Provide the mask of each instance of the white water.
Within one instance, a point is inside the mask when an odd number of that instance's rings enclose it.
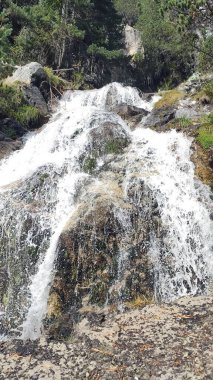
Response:
[[[89,133],[93,128],[97,128],[104,122],[111,122],[119,125],[132,141],[124,156],[127,172],[124,182],[124,197],[127,196],[133,172],[137,171],[139,180],[144,180],[158,203],[162,224],[161,228],[165,231],[163,238],[153,234],[149,251],[154,264],[156,298],[169,301],[186,294],[197,294],[202,284],[207,282],[211,276],[212,270],[211,241],[212,237],[209,215],[209,190],[195,179],[193,165],[190,161],[190,141],[182,135],[174,132],[159,134],[150,130],[138,129],[132,133],[124,122],[119,116],[107,110],[124,103],[151,110],[154,100],[148,103],[141,99],[137,90],[117,84],[111,84],[99,90],[68,92],[61,101],[58,111],[40,133],[30,136],[22,150],[16,152],[7,159],[2,161],[0,167],[0,188],[1,234],[7,273],[10,279],[8,294],[9,303],[5,311],[6,320],[18,319],[13,324],[13,330],[24,339],[36,339],[41,333],[43,319],[47,311],[47,303],[49,290],[54,273],[54,263],[57,256],[58,239],[65,225],[78,205],[77,198],[88,181],[93,180],[92,176],[83,173],[81,163],[85,153],[89,148]],[[126,248],[129,248],[131,231],[127,227],[127,234],[123,241],[120,257],[120,277],[128,255]],[[38,248],[39,259],[37,265],[31,266],[29,258],[26,265],[20,264],[30,248]],[[23,273],[22,279],[14,275],[13,268]],[[141,193],[137,192],[135,199],[140,202]],[[18,295],[14,290],[18,283],[19,289]],[[120,220],[124,217],[121,211]]]
[[[213,275],[213,254],[212,250],[213,240],[213,224],[210,220],[209,211],[211,206],[209,189],[194,177],[194,166],[190,159],[190,151],[191,141],[181,134],[174,131],[160,134],[148,129],[136,129],[132,134],[133,141],[128,154],[130,171],[126,179],[126,188],[131,184],[131,167],[140,172],[140,180],[144,180],[154,198],[157,202],[160,213],[162,226],[158,226],[164,234],[152,235],[150,251],[154,265],[155,285],[156,298],[165,301],[170,301],[187,294],[197,294]],[[137,198],[140,204],[140,194],[137,194]]]

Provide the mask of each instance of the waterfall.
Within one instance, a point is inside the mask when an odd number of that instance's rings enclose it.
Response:
[[[126,135],[131,142],[125,150],[123,157],[126,167],[123,183],[123,198],[127,199],[133,179],[133,173],[137,171],[137,181],[146,183],[148,191],[157,203],[161,220],[159,227],[159,235],[155,230],[150,233],[149,253],[153,262],[156,300],[171,301],[186,294],[197,294],[207,289],[212,273],[212,230],[209,216],[210,200],[210,190],[194,177],[194,167],[190,159],[190,151],[191,141],[182,134],[173,131],[160,134],[151,130],[141,128],[131,131],[125,121],[112,110],[123,103],[150,111],[158,98],[154,97],[149,102],[143,100],[136,89],[113,82],[99,90],[79,91],[67,91],[60,102],[58,109],[49,122],[38,132],[29,134],[23,148],[0,162],[0,273],[2,278],[0,286],[0,333],[27,339],[36,339],[41,335],[42,323],[47,311],[48,294],[54,275],[54,264],[57,257],[59,238],[66,223],[78,209],[79,195],[86,194],[87,183],[98,180],[90,173],[84,171],[84,163],[86,155],[91,149],[90,133],[105,122],[114,124]],[[115,208],[115,212],[126,234],[122,240],[118,265],[120,278],[127,260],[133,232],[129,215]],[[139,189],[131,200],[138,208],[142,196]],[[98,161],[100,172],[104,162],[105,156]]]

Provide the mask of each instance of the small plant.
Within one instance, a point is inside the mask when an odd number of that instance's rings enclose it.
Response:
[[[176,127],[178,126],[178,127],[182,129],[187,128],[191,126],[192,122],[191,120],[185,117],[179,117],[181,118],[176,118],[174,122]]]
[[[55,74],[52,68],[48,67],[44,67],[44,70],[48,78],[50,86],[54,89],[59,92],[61,92],[65,89],[67,82],[59,76]]]

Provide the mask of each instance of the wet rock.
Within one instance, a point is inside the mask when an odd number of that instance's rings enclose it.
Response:
[[[51,289],[49,301],[49,321],[52,334],[54,322],[62,327],[64,323],[63,318],[67,318],[71,308],[73,308],[72,317],[76,321],[84,316],[98,313],[98,319],[103,321],[103,311],[99,314],[99,308],[103,308],[106,302],[110,305],[117,304],[136,298],[138,294],[142,294],[148,299],[152,298],[153,292],[152,265],[147,253],[147,248],[145,241],[149,234],[148,216],[144,217],[137,211],[136,207],[123,199],[123,192],[117,180],[109,180],[105,181],[105,186],[91,186],[87,188],[87,201],[82,201],[72,218],[65,228],[60,238],[59,249],[59,254],[56,265],[56,275]],[[124,243],[126,228],[132,229],[132,235],[128,244],[125,240],[127,257],[122,258],[122,247]],[[129,221],[129,226],[122,223],[122,212]],[[62,319],[58,318],[58,313],[62,314]],[[149,200],[144,198],[146,205]],[[60,304],[61,310],[57,309]],[[109,173],[105,174],[109,178]],[[58,327],[55,332],[57,335]]]
[[[156,127],[163,131],[166,127],[167,122],[168,123],[175,118],[175,116],[176,108],[173,106],[165,106],[159,109],[153,109],[151,113],[142,121],[142,125],[146,128],[156,128]]]
[[[111,110],[119,115],[123,118],[127,118],[135,116],[139,116],[140,115],[142,119],[142,117],[147,115],[149,113],[146,110],[138,107],[126,104],[121,104],[117,106],[111,108]]]
[[[118,123],[108,122],[103,122],[96,126],[91,129],[88,135],[88,144],[87,148],[80,158],[82,169],[87,173],[91,173],[95,170],[99,172],[98,163],[102,156],[110,155],[117,155],[121,154],[124,150],[130,143],[130,139],[128,131],[123,126]],[[105,162],[106,165],[106,159]]]

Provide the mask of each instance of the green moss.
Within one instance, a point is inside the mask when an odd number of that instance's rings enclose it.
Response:
[[[91,157],[87,157],[89,158],[86,158],[83,164],[83,171],[89,174],[93,171],[94,168],[95,170],[96,164],[96,158]]]
[[[171,106],[173,105],[185,97],[185,93],[182,91],[176,89],[172,89],[174,90],[166,91],[159,94],[163,97],[155,104],[155,108],[158,109],[159,109],[166,106]]]
[[[213,147],[213,113],[210,113],[210,114],[203,118],[201,126],[198,131],[198,135],[197,140],[204,149],[209,149],[207,148]]]
[[[4,306],[5,307],[8,305],[9,301],[9,295],[8,294],[4,294],[3,296],[2,303]]]
[[[115,140],[111,140],[106,143],[105,149],[107,154],[118,154],[122,153],[123,149],[127,146],[128,140],[126,139],[117,139]]]
[[[97,304],[100,306],[101,306],[105,303],[107,294],[107,285],[103,282],[98,282],[94,284],[91,290],[89,302],[92,304]]]

